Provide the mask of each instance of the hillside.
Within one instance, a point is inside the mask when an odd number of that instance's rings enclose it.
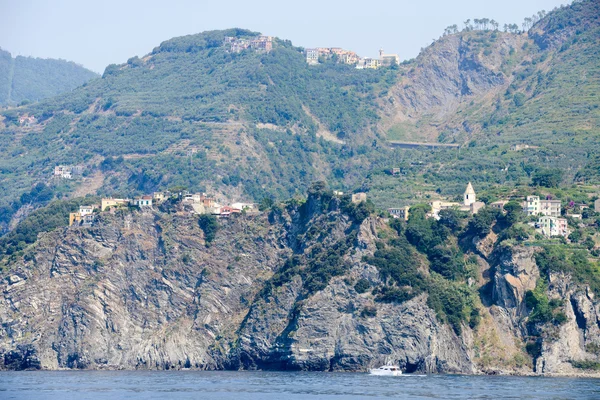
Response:
[[[0,49],[0,105],[17,105],[23,102],[30,102],[37,101],[58,95],[70,91],[94,78],[98,77],[98,75],[75,63],[62,60],[46,59],[18,56],[13,58],[9,52]]]
[[[167,40],[143,58],[133,57],[126,64],[108,66],[102,78],[61,96],[6,112],[0,127],[3,143],[0,147],[0,204],[4,227],[23,206],[36,206],[36,196],[28,196],[32,201],[24,203],[18,198],[41,182],[47,183],[54,196],[63,197],[78,192],[106,195],[133,195],[176,186],[213,193],[224,198],[260,201],[264,197],[283,199],[301,193],[315,180],[326,180],[342,190],[365,190],[380,208],[416,201],[415,193],[456,196],[470,179],[480,189],[491,189],[496,185],[516,186],[530,183],[532,171],[550,167],[562,168],[565,185],[581,179],[594,184],[596,162],[592,155],[600,152],[598,94],[598,2],[588,0],[555,10],[536,23],[528,33],[468,30],[443,37],[424,50],[416,59],[391,68],[360,70],[330,61],[314,67],[306,64],[302,49],[276,37],[269,53],[247,50],[237,53],[229,51],[223,40],[229,35],[243,40],[256,37],[259,33],[238,29],[209,32]],[[85,164],[84,178],[67,182],[48,179],[55,165]],[[460,149],[391,149],[388,140],[461,144]],[[402,168],[401,177],[390,177],[383,172],[392,167]],[[19,126],[19,116],[35,116],[35,123]],[[517,142],[533,146],[526,151],[510,151]]]
[[[471,218],[456,212],[445,213],[439,222],[414,209],[408,223],[376,217],[368,203],[351,204],[349,196],[338,198],[320,182],[310,188],[307,197],[275,205],[262,215],[243,215],[219,220],[209,234],[199,218],[186,211],[184,203],[169,201],[156,210],[118,210],[99,213],[94,227],[62,227],[40,235],[36,243],[6,259],[0,276],[6,287],[0,296],[0,369],[258,369],[330,371],[359,371],[388,362],[398,363],[406,372],[573,375],[598,375],[600,333],[597,295],[600,288],[597,258],[589,261],[581,250],[566,246],[536,246],[517,219],[487,210]]]

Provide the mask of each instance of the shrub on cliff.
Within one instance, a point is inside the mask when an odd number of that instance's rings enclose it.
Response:
[[[207,243],[211,243],[215,239],[217,231],[218,231],[219,227],[218,221],[214,215],[209,215],[205,214],[200,216],[198,222],[200,227],[203,231],[205,235],[205,239]]]

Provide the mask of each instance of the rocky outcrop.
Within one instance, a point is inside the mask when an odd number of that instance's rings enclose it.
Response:
[[[515,246],[497,246],[492,253],[479,251],[489,280],[482,280],[480,291],[490,288],[480,309],[483,320],[478,329],[463,325],[460,337],[427,306],[427,292],[400,304],[376,302],[372,291],[356,292],[355,283],[362,279],[375,287],[382,284],[377,268],[362,260],[376,252],[379,236],[394,234],[383,220],[371,216],[359,222],[344,211],[340,199],[311,194],[306,203],[277,208],[268,214],[221,220],[215,239],[208,244],[196,217],[177,207],[156,211],[124,211],[101,213],[95,226],[63,228],[43,236],[3,272],[0,300],[0,369],[250,369],[360,371],[386,363],[397,363],[407,372],[438,373],[521,373],[574,374],[573,361],[597,361],[600,347],[600,308],[592,293],[566,276],[552,275],[548,295],[551,299],[566,299],[561,309],[566,316],[566,323],[536,326],[539,353],[532,362],[522,349],[530,341],[526,295],[540,278],[534,255],[538,249]],[[319,269],[319,263],[329,263],[336,272]]]
[[[596,363],[600,361],[600,306],[591,291],[573,283],[570,276],[563,274],[552,274],[550,280],[549,297],[565,300],[562,309],[567,318],[566,322],[558,326],[552,326],[545,329],[541,355],[536,361],[536,371],[541,373],[556,374],[569,374],[582,373],[580,369],[574,368],[572,362],[591,361]]]
[[[563,304],[556,310],[566,316],[566,321],[528,325],[528,317],[532,310],[528,309],[525,300],[525,293],[535,290],[537,282],[541,278],[534,256],[536,251],[543,251],[534,247],[501,246],[494,251],[495,270],[492,288],[492,296],[494,304],[490,309],[491,314],[497,324],[504,327],[505,334],[512,336],[513,340],[523,343],[528,342],[539,347],[539,354],[534,354],[533,372],[542,374],[569,375],[593,374],[595,372],[576,369],[572,364],[573,360],[599,362],[600,324],[600,304],[594,299],[594,295],[588,287],[573,283],[570,275],[562,273],[551,273],[549,280],[548,298]]]
[[[583,32],[598,29],[599,22],[598,15],[600,15],[600,3],[596,0],[584,0],[575,2],[567,7],[561,6],[561,8],[549,14],[534,25],[528,34],[533,38],[536,43],[541,49],[554,48],[559,48],[564,44],[572,40],[574,36],[579,35]]]
[[[527,311],[523,309],[523,302],[526,292],[535,288],[537,280],[539,277],[539,271],[534,258],[535,249],[531,247],[505,247],[496,251],[497,258],[493,289],[493,299],[494,303],[506,309],[510,309],[515,310],[515,316],[522,315]]]
[[[393,100],[386,107],[389,115],[401,114],[403,119],[415,117],[426,113],[442,116],[455,111],[461,102],[472,96],[490,92],[495,88],[504,86],[509,80],[499,68],[511,48],[515,48],[520,39],[512,35],[498,34],[491,40],[489,33],[479,32],[463,33],[442,38],[420,54],[416,61],[416,65],[408,71],[405,80],[401,80],[391,91]],[[478,44],[483,40],[491,43],[490,52],[485,54]]]
[[[0,369],[158,369],[187,368],[204,369],[243,368],[320,370],[362,370],[386,361],[399,363],[409,371],[471,373],[473,369],[464,344],[451,328],[439,321],[422,296],[400,305],[375,303],[372,293],[357,294],[352,283],[361,278],[378,281],[377,269],[361,262],[363,255],[374,253],[376,233],[384,224],[374,217],[357,224],[341,213],[335,199],[327,210],[319,199],[309,198],[306,205],[264,215],[222,220],[215,240],[207,245],[196,218],[180,210],[103,213],[93,228],[73,227],[60,229],[45,235],[2,275],[3,286],[0,303]],[[308,262],[315,249],[346,242],[352,236],[352,244],[343,255],[344,274],[333,278],[320,290],[308,291],[302,277],[297,275],[280,285],[269,285],[285,262],[294,255]]]

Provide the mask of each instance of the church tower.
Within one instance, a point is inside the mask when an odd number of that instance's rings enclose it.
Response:
[[[465,206],[469,206],[474,203],[476,202],[476,195],[472,185],[471,182],[469,182],[465,191],[464,196],[464,204]]]

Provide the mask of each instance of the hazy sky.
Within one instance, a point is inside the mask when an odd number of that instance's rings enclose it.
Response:
[[[343,47],[357,52],[362,56],[376,56],[380,46],[390,53],[398,53],[403,60],[415,57],[419,51],[440,36],[446,26],[456,24],[462,27],[463,20],[486,17],[504,23],[521,23],[523,18],[543,9],[549,11],[569,0],[361,0],[277,0],[171,0],[167,1],[147,0],[105,0],[97,1],[75,0],[0,0],[0,47],[16,55],[59,58],[75,61],[97,72],[102,72],[109,63],[124,63],[130,56],[146,54],[163,41],[174,37],[208,30],[240,27],[291,40],[296,46],[311,47]]]

